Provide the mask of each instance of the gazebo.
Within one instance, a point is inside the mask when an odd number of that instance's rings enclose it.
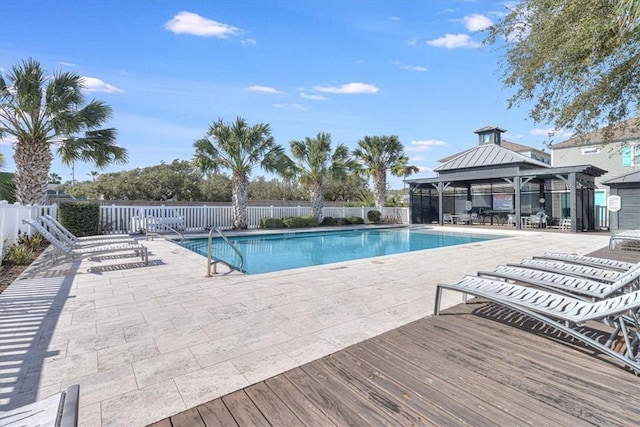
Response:
[[[575,232],[596,229],[594,202],[595,178],[607,172],[592,165],[553,167],[500,146],[498,142],[488,142],[463,152],[447,161],[435,169],[437,177],[406,180],[410,190],[410,215],[412,223],[437,223],[444,225],[444,214],[471,214],[488,221],[503,223],[508,219],[518,229],[522,228],[522,219],[537,214],[550,216],[549,225],[570,219],[570,229]]]

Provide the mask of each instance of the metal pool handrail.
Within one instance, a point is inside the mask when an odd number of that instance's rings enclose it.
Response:
[[[161,226],[177,234],[180,238],[178,244],[184,243],[185,238],[183,233],[176,229],[163,222],[162,219],[155,217],[145,217],[145,234],[147,241],[150,235],[153,241],[153,236],[160,236],[159,232],[149,232],[149,219],[152,219],[156,221],[155,223],[156,227]]]
[[[229,268],[234,269],[238,271],[243,272],[244,258],[242,254],[230,240],[226,236],[218,227],[212,227],[209,232],[208,239],[207,269],[207,277],[212,277],[211,268],[213,264],[213,274],[217,274],[217,263],[222,262],[226,264]],[[214,231],[218,233],[222,238],[232,249],[240,258],[240,263],[239,267],[234,266],[222,260],[216,260],[212,261],[213,257],[212,250],[212,245],[213,235]]]

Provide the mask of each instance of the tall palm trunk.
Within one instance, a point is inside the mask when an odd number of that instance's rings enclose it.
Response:
[[[319,223],[323,221],[323,208],[324,206],[323,201],[323,197],[322,184],[319,182],[313,182],[309,187],[310,191],[310,195],[312,207],[313,216],[317,218]]]
[[[26,140],[18,140],[15,146],[14,160],[16,167],[15,179],[16,187],[16,200],[23,204],[42,205],[46,203],[48,176],[52,161],[52,154],[49,145],[45,142],[41,142]]]
[[[386,170],[381,172],[376,172],[373,177],[374,185],[375,201],[376,207],[381,208],[385,206],[386,196]]]
[[[248,195],[248,180],[246,176],[238,174],[234,174],[232,177],[232,197],[233,219],[234,229],[247,229],[248,227],[247,205]]]

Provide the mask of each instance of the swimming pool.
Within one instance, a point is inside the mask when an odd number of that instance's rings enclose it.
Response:
[[[399,229],[359,229],[340,231],[300,232],[272,234],[254,236],[228,237],[244,257],[243,271],[247,274],[257,274],[380,256],[496,239],[501,237],[496,236],[449,233],[431,230]],[[240,262],[237,254],[220,238],[215,238],[213,244],[213,256],[237,267]],[[185,240],[182,246],[206,257],[208,238]]]

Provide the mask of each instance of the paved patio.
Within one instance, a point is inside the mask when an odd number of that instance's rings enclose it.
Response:
[[[80,426],[145,425],[198,405],[431,314],[436,283],[454,281],[468,273],[548,251],[588,253],[608,245],[608,234],[524,231],[454,227],[436,227],[445,230],[508,235],[512,237],[491,241],[252,276],[236,274],[206,278],[206,261],[198,255],[163,240],[144,242],[149,248],[151,265],[143,267],[133,259],[114,258],[110,260],[73,262],[42,270],[13,283],[0,297],[0,412],[40,399],[76,383],[80,384]],[[460,295],[445,292],[443,308],[460,303]]]

